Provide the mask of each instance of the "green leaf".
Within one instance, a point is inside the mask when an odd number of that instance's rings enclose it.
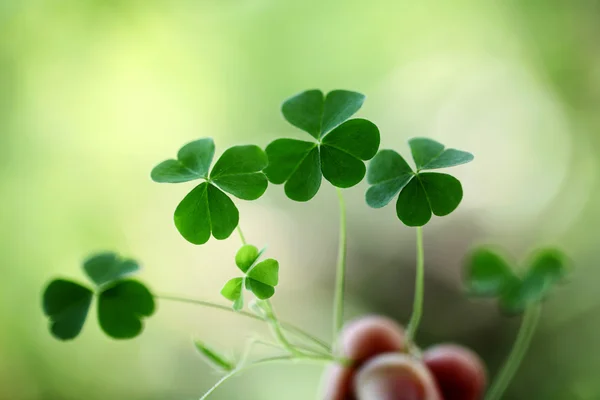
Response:
[[[412,170],[405,160],[396,152],[392,150],[382,150],[378,152],[370,163],[367,174],[367,182],[373,186],[368,189],[366,195],[366,201],[369,206],[373,208],[380,208],[386,205],[406,186],[413,176]]]
[[[323,138],[322,143],[347,153],[360,160],[369,160],[375,156],[379,147],[380,141],[380,134],[376,125],[369,121],[364,119],[353,119],[345,122],[332,131]]]
[[[118,280],[122,279],[138,271],[139,270],[139,266],[136,261],[128,259],[123,259],[113,252],[107,252],[94,255],[90,257],[84,262],[83,267],[87,275],[95,284],[99,286]]]
[[[472,253],[469,258],[466,265],[466,284],[470,294],[480,296],[498,297],[514,286],[515,281],[519,279],[515,276],[505,258],[496,252],[488,248],[479,248]]]
[[[251,266],[255,263],[259,256],[259,251],[257,247],[248,244],[241,247],[236,254],[235,259],[236,264],[241,271],[245,273],[249,270]]]
[[[322,175],[319,157],[319,151],[318,147],[314,147],[308,154],[300,164],[294,173],[285,184],[284,189],[287,197],[293,200],[301,202],[307,201],[313,198],[316,194],[321,185]]]
[[[278,282],[278,278],[279,264],[275,259],[267,259],[255,265],[255,266],[248,271],[247,277],[251,278],[261,283],[271,286],[277,286]]]
[[[417,175],[427,196],[432,212],[437,216],[446,216],[455,210],[461,202],[463,195],[462,186],[458,180],[450,175],[438,173],[422,173]]]
[[[268,164],[267,156],[263,150],[257,146],[253,145],[247,145],[243,146],[234,146],[225,151],[216,163],[211,172],[210,179],[218,186],[222,189],[239,198],[246,200],[254,200],[260,197],[266,190],[268,183],[267,179],[262,170],[266,168]]]
[[[245,282],[247,290],[251,291],[256,297],[262,300],[265,300],[272,297],[274,295],[275,289],[273,286],[265,284],[261,282],[251,278],[246,278]]]
[[[227,299],[234,302],[238,302],[242,297],[242,292],[243,278],[239,277],[238,278],[234,278],[228,281],[224,286],[221,291],[221,295]],[[243,305],[243,299],[242,301],[242,307]]]
[[[349,188],[359,183],[365,175],[366,169],[364,162],[353,156],[341,150],[323,144],[320,148],[321,167],[323,175],[332,185],[342,188]]]
[[[151,316],[155,310],[154,298],[150,292],[142,283],[131,280],[127,280],[118,282],[100,293],[98,301],[98,313],[99,323],[104,332],[109,336],[116,339],[129,339],[137,336],[143,331],[142,318]]]
[[[324,98],[323,93],[319,90],[308,90],[292,97],[284,102],[282,106],[282,113],[286,120],[291,124],[308,133],[317,139],[320,137],[321,127],[321,121],[323,113],[324,103]]]
[[[413,157],[418,170],[427,170],[445,168],[468,163],[474,159],[473,154],[455,149],[445,149],[444,145],[436,141],[425,138],[414,138],[409,141]]]
[[[294,174],[311,151],[317,147],[316,143],[284,138],[275,140],[268,145],[265,150],[270,163],[264,171],[270,182],[277,184],[281,184],[287,181]]]
[[[187,144],[180,149],[177,156],[177,160],[172,159],[164,161],[155,167],[151,173],[151,177],[155,182],[164,183],[179,183],[207,177],[209,168],[213,158],[215,149],[214,143],[211,138],[205,138]]]
[[[216,369],[220,371],[227,372],[233,371],[237,366],[225,356],[219,353],[204,343],[198,340],[194,340],[194,344],[199,353],[201,354],[207,363]]]
[[[229,237],[238,224],[239,220],[239,213],[235,205],[228,196],[215,186],[206,182],[204,182],[192,190],[180,203],[175,211],[174,217],[175,225],[183,237],[190,242],[194,244],[203,244],[207,242],[211,234],[217,239],[221,240]]]
[[[50,330],[53,336],[61,340],[68,340],[73,339],[79,335],[85,322],[93,296],[93,292],[89,289],[81,285],[71,281],[60,279],[56,279],[49,283],[43,294],[43,308],[44,314],[50,319],[49,326]]]
[[[407,226],[415,227],[425,225],[431,218],[432,212],[427,197],[427,195],[419,179],[416,178],[411,180],[401,191],[396,204],[396,210],[398,218]]]
[[[356,113],[362,106],[366,97],[360,93],[344,90],[335,90],[328,93],[326,97],[322,115],[320,137],[321,137],[336,127]]]

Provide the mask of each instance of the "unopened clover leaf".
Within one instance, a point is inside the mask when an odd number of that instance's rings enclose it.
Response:
[[[161,183],[177,183],[200,179],[204,180],[183,198],[175,210],[174,221],[178,230],[185,239],[194,244],[205,244],[211,236],[219,240],[228,238],[239,223],[239,212],[232,200],[225,192],[244,200],[255,200],[262,196],[268,185],[268,180],[262,171],[267,165],[267,157],[263,150],[253,145],[234,146],[226,150],[216,162],[209,174],[215,150],[214,141],[210,138],[205,138],[187,144],[180,149],[177,159],[166,160],[155,167],[151,174],[153,181]]]
[[[230,372],[236,368],[236,364],[227,357],[214,349],[203,342],[199,340],[195,340],[194,343],[195,346],[200,355],[206,360],[208,364],[219,371],[226,372]]]
[[[470,294],[498,298],[501,309],[508,314],[518,314],[524,311],[529,305],[537,303],[545,299],[551,290],[564,279],[568,271],[568,262],[563,253],[555,249],[546,249],[538,251],[528,264],[523,276],[519,277],[514,273],[515,267],[499,252],[489,248],[483,247],[474,251],[470,256],[466,264],[466,274],[465,278],[467,289]]]
[[[288,122],[311,135],[316,140],[308,141],[283,138],[272,142],[265,148],[270,164],[264,171],[271,183],[278,184],[285,183],[284,188],[287,197],[296,201],[307,201],[313,198],[319,189],[323,177],[336,187],[347,188],[356,185],[363,179],[366,169],[363,162],[370,159],[376,154],[380,141],[379,129],[371,122],[364,119],[348,119],[361,108],[365,97],[359,93],[343,90],[334,90],[325,95],[319,90],[310,90],[301,93],[285,101],[282,107],[283,116]]]
[[[95,291],[76,282],[63,279],[56,279],[49,283],[43,294],[43,311],[50,321],[50,329],[53,335],[62,340],[74,339],[81,331],[86,320],[92,300],[97,296],[98,318],[99,324],[105,333],[112,338],[121,339],[132,338],[138,335],[143,329],[142,318],[152,315],[155,308],[153,295],[142,283],[126,278],[140,269],[136,261],[123,258],[116,254],[107,252],[94,255],[88,258],[83,264],[83,269],[95,287]]]
[[[278,282],[278,276],[279,266],[278,261],[271,259],[266,259],[262,261],[258,261],[263,252],[252,245],[244,245],[236,254],[235,261],[237,266],[244,274],[244,276],[231,279],[224,286],[221,293],[224,297],[233,302],[233,308],[239,311],[243,306],[243,289],[244,287],[255,295],[259,299],[264,300],[273,296]]]
[[[398,217],[406,226],[424,226],[431,218],[432,214],[439,216],[444,216],[449,214],[457,208],[463,197],[462,185],[456,178],[447,174],[421,171],[427,170],[451,167],[473,161],[473,155],[467,152],[453,149],[447,149],[441,144],[433,140],[424,138],[416,138],[409,141],[414,162],[417,168],[415,173],[400,154],[390,149],[380,150],[370,162],[366,179],[371,186],[366,192],[366,203],[373,208],[380,208],[385,206],[397,196],[396,211]]]

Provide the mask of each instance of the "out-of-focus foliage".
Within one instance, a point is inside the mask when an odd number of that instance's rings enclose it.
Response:
[[[382,146],[408,155],[407,138],[423,135],[475,153],[473,166],[454,170],[464,186],[464,199],[458,211],[425,227],[428,278],[422,341],[457,341],[472,346],[486,358],[492,373],[507,353],[517,325],[497,315],[495,305],[468,301],[462,292],[460,271],[464,256],[475,243],[498,243],[518,259],[540,245],[556,245],[572,257],[575,268],[569,283],[549,299],[534,345],[506,398],[514,399],[596,399],[599,395],[600,348],[596,345],[600,319],[598,227],[600,223],[599,157],[600,153],[600,53],[598,49],[600,6],[597,1],[403,1],[157,0],[3,0],[0,4],[0,163],[2,281],[0,293],[0,399],[20,400],[119,399],[194,399],[214,381],[190,344],[190,334],[220,348],[242,348],[250,324],[213,311],[159,302],[156,314],[134,342],[108,341],[89,317],[77,341],[62,344],[47,334],[47,321],[40,311],[41,289],[51,275],[83,277],[78,267],[86,254],[106,248],[137,256],[145,267],[140,277],[157,293],[176,292],[218,301],[221,285],[237,271],[230,259],[240,244],[233,238],[197,248],[183,240],[173,225],[172,209],[187,191],[180,185],[168,191],[149,180],[150,169],[182,143],[211,135],[225,148],[237,143],[261,145],[298,132],[279,115],[281,101],[306,88],[352,88],[369,95],[360,115],[375,122],[381,131]],[[337,225],[334,189],[324,187],[310,204],[289,202],[279,188],[271,188],[258,202],[239,204],[242,225],[250,242],[269,245],[269,254],[281,262],[276,303],[279,314],[324,335],[328,334]],[[365,184],[344,191],[349,202],[349,297],[354,313],[382,312],[407,320],[412,296],[414,238],[412,230],[401,225],[390,207],[372,211],[364,203]],[[290,400],[314,397],[320,371],[314,367],[276,368],[248,373],[216,393],[214,399],[279,399],[283,389]],[[262,392],[260,380],[266,373],[276,385],[271,396]]]

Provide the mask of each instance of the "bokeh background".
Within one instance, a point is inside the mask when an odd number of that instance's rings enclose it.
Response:
[[[264,145],[281,135],[302,138],[304,134],[285,123],[279,111],[281,101],[307,88],[359,90],[369,96],[359,115],[379,124],[383,145],[407,153],[407,138],[424,135],[476,154],[476,162],[452,170],[463,182],[466,197],[458,211],[425,227],[427,290],[421,343],[452,341],[471,346],[484,357],[492,374],[510,348],[520,321],[500,316],[493,303],[465,299],[461,285],[461,265],[468,250],[479,243],[497,243],[520,261],[537,245],[556,245],[568,252],[576,267],[569,282],[548,301],[534,344],[505,399],[600,399],[600,341],[599,247],[600,205],[599,155],[600,151],[600,2],[593,0],[498,1],[210,0],[6,0],[0,1],[0,215],[2,227],[0,297],[0,398],[13,400],[136,399],[195,399],[217,380],[191,347],[192,336],[239,353],[252,331],[265,333],[263,327],[221,312],[164,302],[137,340],[120,342],[104,338],[92,315],[78,339],[63,344],[50,337],[40,306],[41,289],[55,275],[83,279],[79,264],[88,253],[109,248],[139,259],[145,267],[141,278],[155,291],[219,301],[220,286],[236,273],[232,257],[239,244],[237,237],[199,247],[184,242],[172,224],[172,211],[192,185],[156,185],[148,177],[153,164],[172,156],[184,142],[212,135],[220,151],[238,142]],[[313,202],[300,204],[286,200],[281,187],[271,185],[266,196],[253,203],[239,201],[245,234],[251,243],[269,245],[269,254],[281,260],[281,285],[274,301],[280,315],[327,339],[329,335],[337,238],[337,200],[332,186],[324,185]],[[349,212],[349,245],[348,318],[366,313],[384,313],[405,322],[410,314],[414,273],[414,232],[396,220],[393,206],[373,211],[364,204],[365,183],[345,191]],[[234,380],[215,393],[213,399],[308,399],[316,396],[321,368],[301,365],[258,368]]]

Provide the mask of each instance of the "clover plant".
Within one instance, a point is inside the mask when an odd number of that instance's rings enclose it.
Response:
[[[425,261],[423,247],[423,228],[434,216],[443,217],[457,209],[463,197],[463,189],[459,180],[449,174],[430,171],[462,165],[473,160],[473,154],[450,148],[429,138],[414,138],[409,141],[414,168],[395,150],[379,150],[380,134],[376,125],[367,119],[351,117],[360,110],[365,98],[362,94],[344,90],[334,90],[325,95],[319,90],[308,90],[283,102],[282,114],[289,123],[310,135],[310,140],[283,138],[272,141],[264,151],[256,145],[234,146],[225,150],[214,164],[215,144],[211,138],[202,138],[185,145],[177,152],[177,158],[160,162],[151,172],[151,179],[160,183],[182,183],[201,180],[181,201],[174,211],[174,225],[184,239],[195,245],[203,245],[213,237],[218,240],[228,239],[237,228],[242,246],[230,260],[239,270],[238,275],[225,282],[220,293],[228,301],[222,304],[195,299],[153,293],[141,282],[132,278],[140,269],[138,262],[109,252],[94,255],[83,262],[83,269],[89,280],[88,285],[61,278],[50,281],[43,293],[43,311],[48,318],[51,334],[61,340],[72,340],[81,333],[95,297],[99,326],[108,336],[115,339],[132,339],[142,332],[144,319],[153,315],[156,300],[184,302],[231,312],[266,323],[271,329],[273,340],[256,337],[251,339],[240,357],[227,356],[201,340],[195,340],[194,346],[207,362],[224,375],[201,399],[205,399],[228,379],[252,367],[270,363],[303,361],[347,364],[335,342],[344,321],[344,302],[346,263],[346,213],[342,189],[357,186],[365,177],[369,186],[365,194],[366,203],[373,208],[382,208],[395,199],[396,217],[406,226],[416,228],[417,269],[413,310],[408,326],[408,351],[419,358],[416,336],[423,310]],[[286,197],[299,202],[309,201],[317,194],[323,178],[336,187],[340,211],[339,247],[336,273],[332,341],[322,340],[304,329],[283,321],[277,315],[271,301],[279,281],[279,261],[263,257],[265,250],[247,243],[241,228],[239,211],[232,197],[248,201],[256,200],[266,192],[269,183],[283,184]],[[491,248],[479,248],[467,260],[465,277],[469,295],[497,298],[502,311],[512,316],[525,313],[521,330],[511,353],[488,394],[488,400],[499,399],[513,376],[529,344],[539,317],[540,305],[554,286],[564,278],[568,270],[565,256],[557,250],[542,250],[532,257],[524,274],[518,274],[513,262]],[[277,356],[252,360],[253,348],[258,345],[273,347],[280,352]],[[245,294],[252,299],[244,302]]]

